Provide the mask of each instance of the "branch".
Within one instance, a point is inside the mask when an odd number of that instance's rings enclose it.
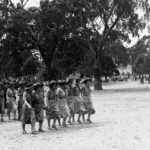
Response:
[[[29,0],[26,0],[24,3],[24,0],[20,0],[22,7],[23,9],[25,7]]]
[[[53,45],[51,55],[49,61],[50,59],[50,64],[52,68],[52,61],[54,57],[54,55],[56,51],[57,43],[58,45],[57,38],[55,38],[55,44]]]
[[[34,42],[38,43],[38,41],[34,34],[33,33],[32,29],[29,27],[27,27],[28,30],[30,34],[34,41]]]
[[[109,14],[107,18],[106,16],[105,22],[107,23],[114,10],[115,6],[115,2],[114,2]]]
[[[104,37],[106,38],[110,33],[117,23],[119,21],[120,17],[121,16],[118,16],[112,25],[106,32],[106,33]]]
[[[25,6],[28,2],[30,0],[26,0],[26,1],[23,6]]]

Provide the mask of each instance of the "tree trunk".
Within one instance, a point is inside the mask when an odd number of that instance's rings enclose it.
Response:
[[[105,75],[105,81],[107,84],[108,80],[107,75]]]
[[[59,76],[59,74],[55,67],[53,69],[53,66],[52,68],[50,64],[47,68],[47,74],[48,80],[57,80]]]
[[[100,45],[100,41],[99,43],[96,55],[95,59],[94,72],[94,76],[96,80],[95,79],[94,90],[103,90],[102,85],[102,78],[101,80],[102,76],[102,66],[101,62],[102,58],[101,59],[102,55],[101,53],[102,51],[102,47],[104,46]]]
[[[47,76],[48,80],[52,80],[52,70],[50,66],[47,66]]]
[[[105,44],[101,42],[101,40],[102,42],[101,37],[99,37],[98,47],[97,50],[94,50],[94,46],[93,48],[92,44],[88,38],[88,44],[89,48],[93,54],[94,62],[94,78],[95,76],[94,90],[103,90],[102,85],[102,79],[101,81],[102,73],[102,69],[101,62],[102,58],[101,60],[102,55],[101,53],[103,48],[103,44]]]
[[[95,80],[94,86],[94,90],[103,90],[102,86],[102,82],[97,80]]]
[[[96,76],[95,77],[94,90],[103,90],[102,85],[101,75],[99,74],[100,75]],[[95,72],[96,74],[96,69]],[[98,69],[98,68],[97,67],[97,69]]]
[[[51,66],[51,62],[49,61],[47,57],[43,57],[45,58],[43,59],[46,67],[46,70],[44,76],[44,80],[52,80],[53,78],[53,70]]]
[[[99,62],[95,64],[94,72],[95,82],[94,86],[94,90],[103,90],[102,85],[102,79],[101,81],[102,73],[101,64],[101,60],[100,59],[96,62]]]

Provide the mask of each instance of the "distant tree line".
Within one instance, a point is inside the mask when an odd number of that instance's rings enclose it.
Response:
[[[136,43],[138,44],[136,44],[130,49],[132,62],[133,69],[133,73],[136,74],[141,75],[146,74],[150,74],[150,38],[149,36],[145,36]]]

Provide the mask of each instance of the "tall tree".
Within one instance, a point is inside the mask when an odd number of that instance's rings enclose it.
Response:
[[[137,55],[148,53],[149,48],[150,44],[150,39],[149,41],[150,36],[145,36],[139,40],[138,41],[135,45],[130,48],[130,53],[133,60],[134,60],[139,56]]]
[[[70,38],[64,41],[64,44],[61,50],[60,51],[58,50],[55,56],[56,57],[55,62],[55,63],[57,70],[60,70],[60,74],[61,78],[64,78],[75,72],[80,70],[80,67],[83,62],[83,59],[86,53],[88,53],[88,48],[85,42],[86,41],[82,41],[79,39],[74,37],[70,37]]]
[[[47,73],[49,77],[49,79],[55,78],[57,67],[56,69],[55,62],[55,56],[57,51],[62,49],[64,42],[70,35],[70,31],[71,29],[66,22],[66,9],[65,5],[63,5],[56,0],[56,1],[43,0],[40,4],[40,8],[38,9],[34,8],[30,8],[29,11],[31,14],[32,18],[30,23],[28,23],[28,30],[30,43],[32,43],[37,50],[39,50],[40,53],[47,68]],[[58,71],[57,74],[59,73]]]
[[[37,65],[34,63],[34,59],[32,55],[31,51],[34,47],[29,43],[25,35],[27,35],[25,33],[27,32],[26,27],[26,23],[30,21],[31,20],[29,16],[30,16],[28,11],[23,9],[20,5],[17,5],[16,7],[11,3],[9,4],[11,4],[8,8],[8,15],[6,20],[6,17],[2,18],[3,22],[0,42],[0,56],[1,66],[0,66],[3,75],[19,76],[27,74],[35,74],[36,72]],[[29,55],[26,57],[25,53]],[[26,61],[29,59],[30,57],[30,61]],[[31,69],[32,67],[34,68],[35,69]],[[31,68],[28,66],[32,66]],[[31,62],[32,60],[32,64]]]
[[[147,56],[145,54],[142,54],[138,55],[138,56],[135,61],[134,64],[133,69],[135,74],[136,73],[137,74],[142,75],[147,73],[147,66],[146,65],[147,61],[145,60],[147,60]]]
[[[111,39],[113,31],[117,31],[119,34],[116,35],[116,41],[120,40],[124,40],[127,41],[128,39],[128,35],[129,33],[133,35],[134,36],[138,35],[138,31],[144,27],[144,23],[138,18],[138,14],[136,13],[136,9],[139,7],[143,8],[143,2],[145,1],[127,0],[106,0],[102,1],[96,0],[77,0],[79,1],[72,0],[70,1],[68,0],[68,7],[69,11],[68,14],[70,22],[70,24],[74,26],[72,27],[77,29],[75,34],[77,34],[87,40],[87,42],[92,53],[94,57],[94,75],[97,80],[97,82],[95,85],[95,89],[102,89],[101,79],[102,71],[101,61],[102,59],[102,51],[103,51],[106,44],[109,39]],[[94,49],[92,44],[92,40],[91,40],[93,37],[97,39],[97,49]]]

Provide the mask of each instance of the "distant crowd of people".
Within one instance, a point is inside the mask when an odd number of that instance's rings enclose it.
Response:
[[[88,78],[82,79],[69,79],[68,81],[62,80],[58,81],[36,82],[34,83],[30,81],[29,82],[21,81],[19,83],[11,82],[0,83],[0,108],[1,120],[2,122],[6,121],[4,120],[5,108],[7,111],[7,115],[10,120],[13,115],[13,120],[18,120],[22,122],[22,128],[23,134],[26,134],[26,124],[31,124],[31,133],[36,135],[35,127],[37,121],[39,124],[39,128],[38,132],[43,132],[44,111],[46,114],[47,122],[48,126],[48,130],[52,128],[58,130],[60,126],[67,127],[69,123],[70,125],[75,122],[75,115],[79,116],[78,117],[77,122],[80,124],[86,121],[92,123],[91,119],[91,115],[95,113],[95,109],[94,109],[91,97],[91,92],[90,85],[92,80]],[[84,118],[87,113],[87,119]],[[52,125],[50,124],[52,120]]]
[[[150,75],[139,75],[141,76],[136,77],[138,76],[134,76],[134,79],[135,81],[140,80],[140,83],[143,84],[146,82],[149,84],[150,84]]]
[[[143,84],[146,82],[149,84],[150,84],[150,75],[128,75],[130,74],[126,75],[114,76],[104,81],[107,83],[110,82],[127,82],[131,80],[132,81],[138,81]]]

